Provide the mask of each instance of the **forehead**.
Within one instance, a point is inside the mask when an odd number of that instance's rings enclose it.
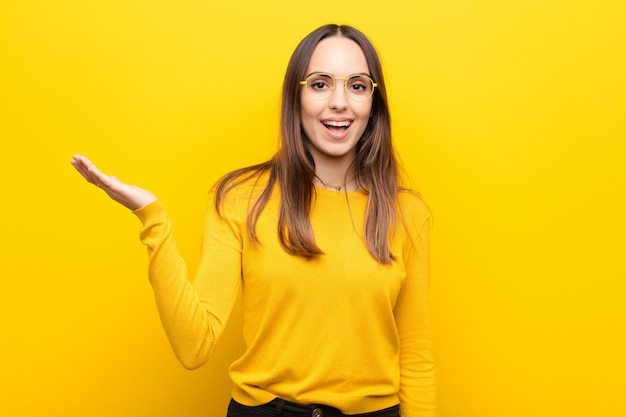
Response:
[[[359,73],[369,73],[368,65],[364,54],[359,45],[349,38],[338,36],[333,36],[320,41],[313,51],[307,70],[307,74],[314,72],[324,72],[329,73],[335,76],[344,76]]]

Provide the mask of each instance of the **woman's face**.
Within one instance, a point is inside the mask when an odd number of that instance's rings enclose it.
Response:
[[[308,141],[308,148],[317,164],[327,161],[341,159],[351,163],[354,158],[356,145],[365,130],[369,120],[372,106],[372,97],[362,101],[356,101],[349,97],[344,86],[344,79],[337,79],[335,89],[327,99],[317,100],[307,93],[307,87],[303,86],[300,94],[302,127]],[[355,74],[370,74],[365,56],[358,44],[348,38],[335,36],[323,39],[316,47],[311,57],[306,76],[319,72],[329,74],[337,78],[348,77]]]

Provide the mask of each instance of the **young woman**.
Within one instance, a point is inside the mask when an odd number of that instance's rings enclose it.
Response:
[[[389,114],[381,65],[374,47],[360,31],[348,26],[326,25],[307,35],[297,47],[289,63],[284,82],[281,119],[281,148],[272,160],[227,174],[212,190],[212,204],[207,212],[201,262],[192,285],[177,251],[169,218],[160,200],[147,191],[105,175],[83,156],[75,155],[72,164],[90,182],[100,187],[112,198],[135,212],[144,225],[140,237],[149,250],[149,274],[160,316],[175,354],[185,368],[197,368],[207,361],[224,328],[240,289],[243,294],[245,354],[231,365],[230,374],[235,386],[227,416],[338,416],[347,415],[429,417],[436,415],[434,368],[428,314],[430,210],[417,194],[401,187],[391,139]]]

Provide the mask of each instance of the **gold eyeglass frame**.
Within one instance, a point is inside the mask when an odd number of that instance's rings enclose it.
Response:
[[[307,93],[313,100],[320,101],[326,100],[330,98],[334,92],[337,84],[337,80],[344,80],[344,88],[349,98],[355,101],[359,102],[363,102],[369,100],[373,95],[375,90],[378,85],[371,77],[365,74],[354,74],[347,77],[334,77],[332,74],[320,72],[316,72],[309,75],[306,79],[299,82],[300,85],[304,85],[306,89]],[[310,78],[316,76],[326,76],[333,80],[333,84],[327,97],[320,98],[311,93],[308,84]],[[365,98],[361,99],[355,98],[355,96],[348,91],[348,80],[357,77],[364,77],[370,80],[372,87],[370,94]]]

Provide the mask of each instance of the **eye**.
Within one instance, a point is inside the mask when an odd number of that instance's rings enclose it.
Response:
[[[318,74],[316,75],[310,76],[307,83],[307,87],[315,91],[323,91],[328,89],[332,89],[333,81],[331,77],[327,75],[323,74]]]
[[[315,90],[322,90],[330,87],[327,83],[320,81],[315,81],[310,83],[310,88],[314,89]]]
[[[348,88],[350,92],[357,94],[367,94],[372,88],[372,83],[370,79],[366,77],[359,76],[355,76],[348,79]]]

